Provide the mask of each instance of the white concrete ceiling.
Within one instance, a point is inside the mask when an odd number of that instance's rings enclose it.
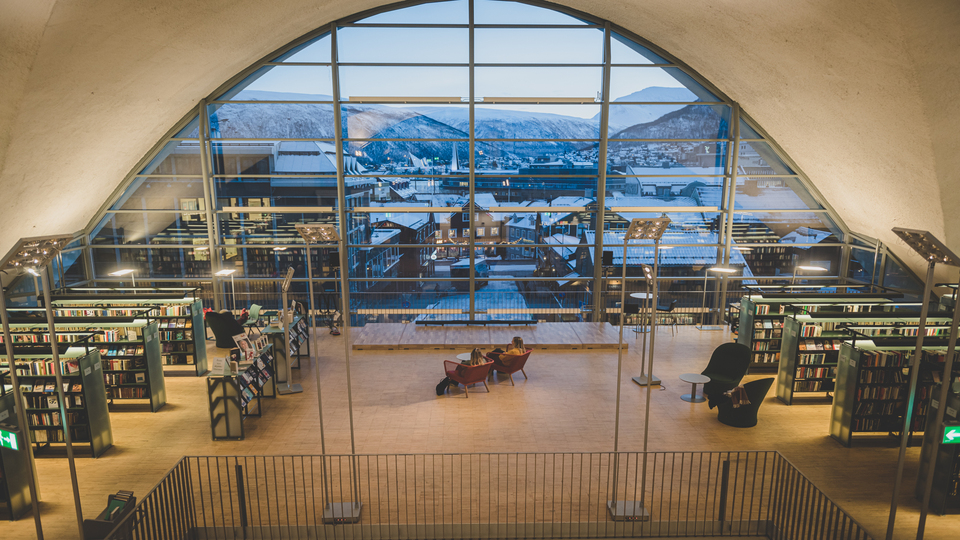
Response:
[[[953,0],[904,1],[756,0],[564,0],[559,3],[609,20],[644,37],[681,59],[735,100],[787,151],[853,231],[880,238],[918,270],[923,266],[889,231],[897,226],[930,230],[960,253],[960,145],[956,131],[960,125],[960,3]],[[290,41],[333,20],[391,2],[372,0],[135,0],[7,0],[0,5],[0,247],[2,255],[21,237],[81,230],[127,174],[167,130],[226,80]]]

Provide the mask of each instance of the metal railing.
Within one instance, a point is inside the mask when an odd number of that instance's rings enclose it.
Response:
[[[778,452],[654,452],[648,453],[558,453],[183,457],[107,538],[114,540],[178,539],[451,538],[587,538],[701,536],[764,536],[778,540],[826,539],[841,540],[870,540],[864,528],[828,498]]]

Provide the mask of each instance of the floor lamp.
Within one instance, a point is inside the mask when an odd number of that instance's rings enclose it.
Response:
[[[615,425],[612,497],[607,503],[608,510],[615,521],[646,521],[650,519],[650,513],[643,506],[644,491],[645,487],[641,487],[641,501],[617,500],[619,464],[619,428],[621,393],[624,306],[626,283],[627,247],[629,240],[653,240],[655,248],[654,268],[646,279],[652,281],[652,305],[655,306],[657,297],[656,282],[657,250],[659,241],[671,221],[666,216],[658,218],[633,219],[624,237],[623,263],[621,293],[620,328],[619,336]],[[644,453],[642,481],[645,485],[647,439],[652,381],[654,343],[655,333],[655,322],[653,318],[650,323],[649,376],[646,386],[647,390],[644,430]],[[644,269],[646,275],[648,270]]]
[[[701,323],[697,328],[702,331],[715,331],[724,329],[723,325],[706,325],[707,312],[706,309],[707,283],[709,272],[714,272],[718,274],[732,274],[738,271],[734,268],[718,266],[714,266],[705,270],[704,274],[704,278]],[[719,305],[716,311],[720,311]]]
[[[891,230],[929,263],[925,277],[920,318],[910,377],[908,390],[907,405],[899,452],[897,470],[885,539],[892,540],[898,502],[898,497],[901,485],[912,418],[921,356],[935,267],[938,263],[960,267],[960,258],[927,231],[897,228]],[[955,349],[958,306],[954,305],[955,314],[951,328],[950,349],[945,360],[945,373],[942,379],[940,401],[942,406],[938,407],[937,418],[934,426],[927,426],[926,429],[941,429],[947,394],[952,373],[953,353]],[[922,539],[930,493],[932,478],[928,477],[926,485],[917,538]],[[936,456],[939,439],[934,437],[936,446],[932,455]],[[933,472],[935,468],[931,463],[929,471]]]
[[[310,254],[310,246],[314,244],[336,244],[341,251],[346,248],[334,224],[297,224],[296,229],[305,241],[307,246],[308,269],[311,273],[308,277],[308,283],[310,294],[310,310],[313,311],[312,262],[309,262]],[[351,461],[352,488],[355,495],[355,501],[333,503],[328,495],[323,514],[323,522],[332,524],[355,523],[359,521],[362,508],[359,496],[358,478],[355,472],[354,465]],[[345,360],[347,364],[347,378],[348,404],[351,420],[351,453],[355,455],[355,447],[352,420],[352,390],[349,377],[349,354],[351,345],[347,328],[349,324],[349,306],[343,302]],[[323,424],[322,401],[320,392],[321,384],[318,362],[314,362],[318,395],[318,406],[320,417],[322,454],[326,454],[323,436]],[[323,457],[324,476],[326,480],[326,463]],[[348,286],[345,278],[340,287]],[[340,298],[346,299],[345,289]]]
[[[234,276],[236,269],[224,269],[215,273],[214,275],[223,278],[229,276],[231,283],[231,291],[233,299],[233,309],[234,315],[236,315],[237,307],[235,287]]]
[[[46,269],[59,252],[72,240],[72,235],[56,235],[23,239],[0,264],[0,271],[28,272],[40,278],[51,348],[51,353],[56,381],[56,388],[71,479],[80,538],[84,539],[82,510],[76,469],[73,452],[69,418],[66,411],[66,402],[63,390],[63,378],[52,308],[48,298],[50,285]],[[5,300],[0,293],[0,311],[3,315],[4,339],[7,351],[14,394],[17,406],[21,432],[27,434],[24,438],[29,447],[29,426],[23,406],[24,401],[16,377],[16,371]],[[43,538],[40,523],[36,487],[33,481],[33,471],[30,471],[30,489],[39,540]],[[31,457],[30,462],[33,468],[33,461]]]
[[[649,265],[641,264],[647,286],[647,290],[651,291],[649,297],[644,300],[644,307],[642,316],[649,314],[651,323],[650,328],[655,327],[655,321],[656,309],[657,303],[655,299],[656,281],[654,278],[655,272]],[[646,386],[648,383],[655,386],[660,384],[662,381],[651,373],[647,378],[645,363],[646,357],[647,333],[644,333],[640,348],[641,358],[641,372],[639,376],[631,378],[634,382],[641,386]],[[651,333],[651,341],[653,337]]]

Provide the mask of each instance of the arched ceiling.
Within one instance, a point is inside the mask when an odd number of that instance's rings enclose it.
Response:
[[[557,3],[607,19],[649,40],[681,59],[733,99],[786,150],[853,231],[880,238],[918,271],[923,265],[889,230],[897,226],[930,230],[960,253],[960,145],[956,134],[960,121],[960,31],[960,5],[952,0],[848,2],[829,0],[764,1],[760,0],[562,0]],[[6,0],[0,10],[0,158],[0,254],[6,253],[20,237],[81,230],[134,166],[175,123],[224,82],[265,55],[329,21],[391,3],[375,0],[272,0]]]

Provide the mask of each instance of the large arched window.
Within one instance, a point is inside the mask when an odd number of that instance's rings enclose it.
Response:
[[[210,98],[130,176],[122,194],[91,225],[89,240],[94,278],[103,278],[119,265],[137,265],[139,280],[191,278],[204,283],[220,268],[233,269],[239,303],[273,303],[280,276],[293,265],[300,293],[306,290],[306,256],[295,223],[336,223],[347,242],[347,272],[357,321],[425,317],[494,317],[568,320],[609,311],[619,297],[621,267],[626,264],[630,291],[641,287],[640,264],[653,262],[653,246],[636,244],[624,257],[623,234],[632,218],[667,215],[671,220],[658,261],[665,298],[699,306],[705,269],[720,263],[736,267],[740,274],[718,286],[735,298],[742,283],[788,277],[799,263],[827,267],[824,277],[854,275],[851,259],[873,260],[873,251],[853,242],[797,169],[736,104],[668,54],[609,23],[565,10],[497,0],[451,0],[413,5],[339,21],[304,38],[249,69]],[[330,248],[312,249],[312,266],[319,290],[333,289],[338,269]]]

